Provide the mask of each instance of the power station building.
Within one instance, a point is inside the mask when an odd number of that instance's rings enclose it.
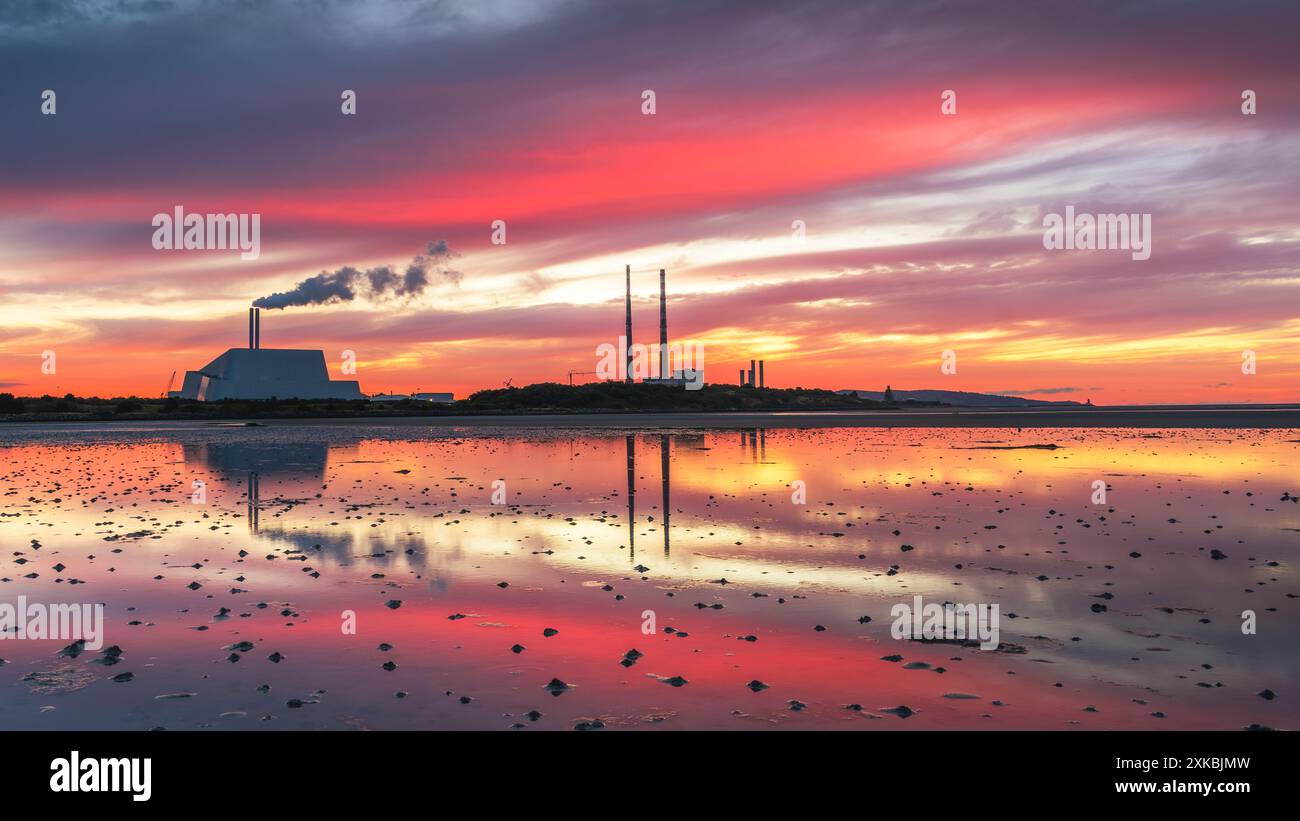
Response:
[[[260,308],[249,308],[249,346],[245,349],[229,349],[199,370],[186,371],[181,390],[167,392],[169,397],[202,401],[216,401],[226,399],[337,399],[348,400],[365,398],[356,380],[330,380],[323,350],[263,349],[260,345]]]

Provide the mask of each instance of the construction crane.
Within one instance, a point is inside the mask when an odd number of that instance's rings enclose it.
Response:
[[[164,399],[171,391],[177,371],[173,370],[167,386],[167,388],[163,395]]]
[[[588,372],[572,371],[568,372],[569,385],[572,386],[574,385],[573,378],[576,375],[596,375],[599,373],[595,371]]]

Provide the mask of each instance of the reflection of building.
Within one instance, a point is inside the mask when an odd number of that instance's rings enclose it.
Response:
[[[181,390],[168,392],[171,398],[211,401],[226,399],[363,399],[357,380],[330,380],[323,351],[294,349],[263,349],[260,345],[260,309],[249,309],[249,346],[245,349],[229,349],[200,369],[186,372]]]
[[[308,442],[285,443],[265,442],[214,442],[198,443],[184,442],[181,447],[186,464],[199,464],[213,472],[233,478],[254,472],[266,477],[309,478],[318,484],[325,474],[329,450],[327,444]]]
[[[211,472],[232,483],[247,478],[247,519],[250,532],[260,533],[261,479],[265,477],[275,480],[306,480],[318,485],[325,477],[328,455],[328,446],[321,443],[278,443],[264,442],[246,443],[224,442],[182,443],[182,450],[186,464],[200,464]]]

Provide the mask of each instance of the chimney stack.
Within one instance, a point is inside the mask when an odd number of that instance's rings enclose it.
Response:
[[[255,348],[254,335],[254,329],[255,323],[254,316],[255,308],[250,307],[248,311],[248,348],[251,350]]]
[[[745,383],[745,371],[741,368],[739,372],[738,382],[738,386],[744,387]]]
[[[660,379],[669,379],[670,374],[668,358],[668,343],[666,317],[666,298],[665,269],[660,269],[659,273],[660,277]]]
[[[254,348],[260,350],[260,308],[254,308]]]
[[[748,384],[752,387],[754,387],[756,383],[755,380],[755,367],[756,361],[751,359],[750,367],[748,373]]]
[[[626,268],[626,298],[625,302],[626,312],[626,377],[625,381],[629,384],[633,383],[632,362],[632,316],[630,282],[630,263]]]
[[[758,385],[760,388],[764,387],[764,361],[759,359],[758,366]]]

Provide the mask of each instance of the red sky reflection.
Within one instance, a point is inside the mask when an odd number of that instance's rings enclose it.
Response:
[[[1296,469],[1295,431],[941,430],[761,430],[622,435],[479,430],[455,432],[379,426],[299,425],[260,429],[110,430],[94,434],[20,428],[0,453],[0,537],[13,548],[0,562],[0,597],[41,602],[105,601],[107,643],[124,650],[116,666],[56,657],[63,642],[0,641],[0,725],[9,728],[509,728],[566,729],[592,719],[619,728],[1237,728],[1253,722],[1282,728],[1295,722],[1295,707],[1255,695],[1295,678],[1297,659],[1285,625],[1295,620],[1296,580],[1286,552],[1300,523],[1300,510],[1284,498]],[[890,609],[919,595],[927,601],[998,604],[1003,652],[894,640]],[[54,674],[66,687],[35,692],[23,678],[34,671]],[[1258,634],[1242,635],[1241,612],[1257,613]],[[1096,478],[1108,484],[1106,504],[1091,501]],[[542,688],[555,677],[572,686],[557,697]],[[506,505],[490,501],[496,480],[505,481]],[[795,481],[806,486],[806,505],[791,501]],[[644,655],[630,668],[618,663],[634,647]],[[991,449],[1049,442],[1056,450]],[[355,614],[356,634],[344,633],[345,610]],[[642,633],[647,610],[654,613],[655,633]],[[883,711],[901,706],[914,711],[907,719]]]

